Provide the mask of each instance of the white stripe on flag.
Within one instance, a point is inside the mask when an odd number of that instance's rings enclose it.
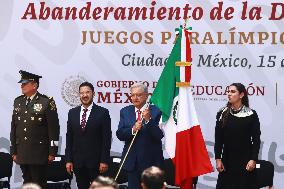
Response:
[[[179,93],[178,97],[179,103],[180,101],[178,108],[178,119],[177,123],[178,127],[178,132],[179,132],[190,129],[191,127],[199,125],[199,123],[196,112],[194,104],[194,100],[192,94],[192,93],[189,87],[180,87],[179,89]]]
[[[168,120],[165,124],[163,128],[165,139],[165,147],[166,151],[171,159],[175,157],[176,144],[176,140],[177,126],[175,123],[173,116],[173,110],[174,106],[176,103],[178,99],[178,96],[176,96],[173,101],[173,107],[171,111],[171,114]]]

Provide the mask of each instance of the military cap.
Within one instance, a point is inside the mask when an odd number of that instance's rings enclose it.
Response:
[[[21,80],[17,83],[27,83],[33,81],[37,83],[39,83],[39,79],[43,77],[32,73],[30,73],[26,71],[20,70],[19,72],[21,75]]]

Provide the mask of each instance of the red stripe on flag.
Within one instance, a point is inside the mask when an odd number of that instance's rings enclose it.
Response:
[[[186,60],[187,62],[191,62],[192,60],[191,53],[191,49],[190,44],[189,35],[191,35],[191,32],[189,32],[186,30],[185,29],[186,44]]]
[[[186,60],[187,62],[191,62],[192,61],[191,52],[189,37],[189,36],[191,33],[185,30],[183,31],[185,31],[186,43]],[[191,78],[191,66],[187,66],[186,68],[185,66],[185,82],[190,82]]]
[[[173,161],[175,165],[175,181],[177,185],[181,186],[182,189],[189,186],[187,184],[192,182],[192,178],[201,175],[208,173],[213,172],[213,169],[209,157],[205,144],[202,134],[200,126],[199,125],[190,128],[190,129],[180,132],[176,133],[176,148],[175,157]]]

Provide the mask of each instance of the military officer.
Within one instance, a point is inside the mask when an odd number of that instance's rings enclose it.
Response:
[[[57,152],[59,136],[59,123],[57,111],[55,103],[53,99],[41,94],[37,91],[39,86],[39,79],[43,77],[24,71],[20,70],[21,78],[20,82],[23,95],[17,97],[14,101],[14,108],[12,117],[10,138],[11,144],[10,152],[15,162],[20,165],[23,175],[24,183],[32,182],[39,184],[42,188],[46,188],[46,171],[48,163],[53,161]]]

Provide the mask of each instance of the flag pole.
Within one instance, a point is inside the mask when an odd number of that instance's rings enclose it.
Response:
[[[116,181],[119,175],[124,164],[127,157],[132,146],[139,131],[139,129],[134,135],[134,136],[131,142],[125,155],[121,164],[117,173],[115,177],[115,181]]]

